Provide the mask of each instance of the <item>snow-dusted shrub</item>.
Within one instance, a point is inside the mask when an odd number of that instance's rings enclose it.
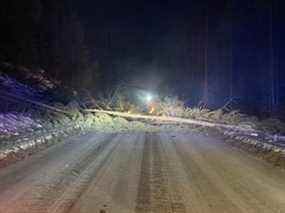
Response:
[[[199,120],[203,119],[206,115],[206,114],[210,112],[209,110],[204,108],[205,109],[195,108],[185,108],[183,115],[183,117],[188,118],[195,119],[199,119]]]
[[[271,119],[267,119],[262,121],[258,123],[258,126],[261,130],[269,132],[273,134],[278,134],[282,133],[285,134],[285,124],[279,120],[277,119],[269,118]]]
[[[160,100],[156,106],[155,105],[156,109],[155,110],[156,114],[166,116],[183,117],[185,111],[185,107],[183,102],[181,101],[176,97],[165,97],[164,99]]]

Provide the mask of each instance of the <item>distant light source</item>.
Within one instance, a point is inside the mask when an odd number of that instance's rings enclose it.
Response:
[[[146,94],[145,99],[146,102],[149,103],[153,100],[153,96],[150,94]]]

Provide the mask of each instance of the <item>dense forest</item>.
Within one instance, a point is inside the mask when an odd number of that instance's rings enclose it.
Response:
[[[137,22],[136,15],[140,15],[138,8],[133,8],[131,2],[127,4],[128,9],[122,9],[124,4],[118,5],[118,11],[108,11],[108,2],[99,4],[88,13],[82,9],[85,3],[65,0],[29,0],[25,1],[7,0],[1,2],[0,15],[0,20],[2,32],[0,36],[0,60],[33,69],[43,69],[55,78],[75,88],[101,88],[111,87],[123,81],[131,81],[140,82],[145,85],[146,80],[139,79],[151,75],[162,79],[155,81],[154,89],[180,96],[188,105],[196,105],[202,101],[212,108],[220,107],[232,99],[236,100],[239,108],[250,113],[261,114],[276,114],[280,116],[285,107],[285,74],[283,70],[285,63],[283,59],[285,57],[283,35],[284,27],[281,0],[270,1],[262,0],[243,1],[237,0],[221,0],[206,4],[201,1],[188,8],[177,3],[169,3],[162,1],[154,7],[153,11],[147,11],[149,22]],[[134,23],[118,24],[116,20],[121,16],[127,16],[128,12]],[[175,19],[168,19],[168,14],[176,10],[181,15]],[[90,16],[98,17],[98,21],[90,22]],[[161,19],[165,19],[163,26],[157,26]],[[143,2],[139,7],[144,8]]]
[[[1,13],[0,21],[2,30],[0,44],[0,60],[29,68],[34,70],[43,69],[51,74],[55,78],[60,80],[66,84],[75,87],[79,87],[84,84],[88,89],[95,80],[96,70],[97,64],[96,60],[92,60],[90,52],[85,41],[85,35],[84,28],[81,23],[72,6],[68,1],[46,0],[36,0],[20,1],[13,0],[1,2]]]

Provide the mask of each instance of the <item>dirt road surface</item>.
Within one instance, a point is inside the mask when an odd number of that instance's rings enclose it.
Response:
[[[204,136],[197,133],[149,133],[101,134],[91,133],[83,136],[73,137],[67,142],[56,145],[23,161],[0,170],[0,213],[66,213],[161,213],[203,213],[285,213],[285,172],[253,157],[246,153],[230,147],[216,138]]]

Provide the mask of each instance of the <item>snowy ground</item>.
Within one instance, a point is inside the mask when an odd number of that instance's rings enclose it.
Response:
[[[43,127],[40,123],[33,119],[29,115],[15,112],[14,113],[10,112],[11,113],[4,113],[0,114],[0,133],[1,137],[7,137],[10,135],[18,135],[22,132],[32,131],[35,129]]]
[[[69,136],[84,134],[91,131],[107,133],[122,132],[153,131],[155,131],[155,128],[149,125],[136,121],[130,122],[122,118],[112,117],[105,114],[99,114],[95,115],[91,114],[84,115],[78,112],[72,117],[64,116],[54,117],[48,121],[46,120],[36,120],[30,117],[19,114],[2,114],[2,119],[0,122],[0,127],[2,126],[0,134],[0,167],[6,166],[12,163],[26,158],[40,150],[48,148],[50,146],[60,142]]]
[[[68,212],[72,213],[109,212],[123,213],[170,212],[182,213],[191,212],[217,213],[224,212],[247,213],[280,213],[285,211],[285,172],[251,156],[247,153],[233,148],[225,143],[219,138],[212,135],[206,136],[200,133],[186,132],[174,132],[142,133],[121,133],[117,134],[91,133],[81,136],[70,137],[65,143],[60,143],[21,162],[0,170],[0,213],[45,213],[50,212],[59,213]]]

